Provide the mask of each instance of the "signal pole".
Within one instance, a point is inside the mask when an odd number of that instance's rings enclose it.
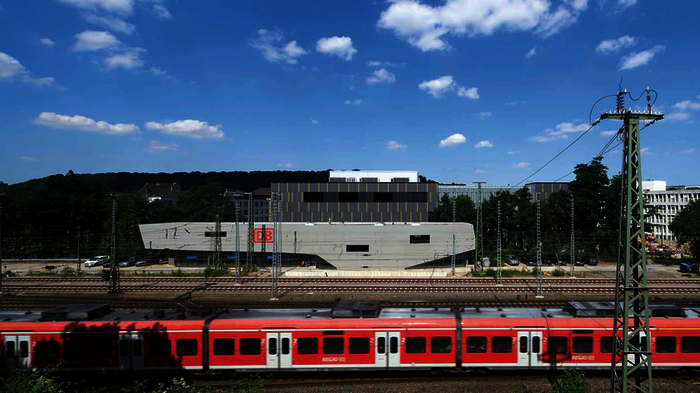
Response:
[[[451,274],[454,278],[455,274],[456,256],[456,199],[455,194],[453,191],[452,202],[452,214],[453,218],[452,235],[452,246],[451,267]]]
[[[240,285],[240,240],[239,217],[239,202],[237,199],[235,202],[235,220],[236,218],[235,227],[235,237],[236,235],[235,244],[235,257],[236,269],[235,273],[236,277],[235,285]]]
[[[221,227],[220,218],[218,214],[216,216],[214,246],[215,250],[214,251],[214,264],[216,269],[222,269],[223,267],[221,257],[222,248],[221,237]]]
[[[482,254],[482,259],[484,254],[483,245],[483,229],[482,206],[482,191],[481,184],[487,182],[472,182],[476,184],[478,188],[477,201],[477,229],[476,234],[475,257],[475,261],[474,270],[478,272],[483,271],[483,264],[479,257],[479,250]]]
[[[78,229],[78,233],[77,250],[77,257],[76,272],[79,274],[81,271],[80,252],[81,231],[81,228],[79,225]]]
[[[277,201],[277,193],[273,192],[271,196],[272,209],[273,221],[273,244],[272,267],[272,277],[271,294],[272,300],[278,300],[278,285],[277,281],[278,277],[278,263],[277,265],[278,250],[277,237],[280,235],[277,233],[278,227],[278,221],[279,211]],[[263,230],[263,246],[265,243],[265,234]]]
[[[536,298],[543,298],[542,281],[543,281],[542,276],[541,246],[542,246],[541,240],[540,221],[540,207],[539,192],[536,195],[536,203],[537,225],[537,242],[536,281],[537,285],[536,292]]]
[[[112,208],[112,226],[111,249],[111,277],[109,289],[109,293],[117,294],[121,292],[120,285],[120,273],[118,264],[116,258],[116,195],[112,195],[113,199]]]
[[[2,257],[2,240],[1,231],[0,232],[0,293],[2,293],[2,280],[4,279],[5,275],[5,274],[3,270]],[[1,229],[2,219],[2,196],[6,195],[4,194],[0,194],[0,229]]]
[[[601,119],[623,120],[622,137],[624,145],[622,157],[622,182],[620,228],[620,248],[616,274],[615,316],[613,328],[613,355],[611,365],[611,378],[610,391],[627,393],[629,388],[633,388],[637,392],[653,392],[648,297],[648,289],[645,241],[644,232],[644,210],[643,201],[640,130],[639,125],[640,121],[649,120],[653,123],[664,118],[663,113],[653,113],[651,109],[650,96],[651,90],[647,87],[647,112],[636,112],[624,108],[624,100],[627,90],[616,93],[616,111],[603,113]],[[641,386],[644,381],[648,382],[645,388]]]
[[[248,215],[247,219],[248,225],[247,250],[246,255],[246,266],[249,270],[253,263],[254,251],[254,237],[253,204],[253,197],[252,193],[248,193]]]
[[[498,266],[497,271],[497,285],[502,285],[502,274],[501,247],[502,247],[501,240],[501,204],[499,199],[497,206],[498,226],[497,228],[498,232],[498,245],[497,243],[498,248],[497,261]]]
[[[570,247],[571,257],[570,274],[570,278],[575,278],[575,243],[574,220],[574,198],[572,193],[571,196],[571,242]]]

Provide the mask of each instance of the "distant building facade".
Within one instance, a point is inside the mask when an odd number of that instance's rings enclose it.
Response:
[[[675,237],[668,227],[678,213],[684,209],[687,204],[694,200],[700,199],[700,186],[687,186],[683,185],[671,186],[666,187],[666,181],[648,180],[642,182],[643,192],[646,200],[645,210],[648,214],[652,208],[656,211],[656,214],[649,216],[645,221],[652,224],[652,228],[645,228],[646,233],[652,233],[658,240],[675,241]]]
[[[418,171],[364,171],[352,170],[350,171],[330,171],[329,178],[330,183],[337,182],[344,182],[351,183],[358,182],[381,183],[418,183]]]
[[[453,185],[441,184],[438,187],[440,199],[443,195],[447,195],[451,197],[456,197],[460,195],[465,195],[470,197],[475,204],[478,200],[478,187],[476,184],[470,185],[463,184]],[[488,199],[499,192],[507,192],[514,193],[523,187],[499,186],[494,186],[482,184],[481,190],[482,194],[482,200]]]
[[[538,196],[540,201],[544,200],[550,197],[553,193],[561,191],[567,191],[569,182],[534,182],[532,183],[528,183],[525,185],[529,190],[532,197],[532,202],[536,201]]]
[[[181,186],[177,183],[168,183],[164,184],[158,183],[146,183],[140,190],[142,194],[148,198],[149,202],[153,202],[155,200],[160,200],[172,203],[176,207],[180,197],[186,192],[181,190]]]
[[[249,193],[234,190],[226,189],[224,195],[230,198],[234,203],[238,203],[240,221],[246,221],[250,210],[252,210],[254,222],[262,222],[271,221],[270,200],[271,193],[270,188],[258,188],[252,192],[253,198],[253,204],[250,206]]]

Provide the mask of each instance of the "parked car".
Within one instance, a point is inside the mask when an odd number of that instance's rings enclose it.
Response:
[[[524,263],[528,266],[537,266],[537,261],[534,259],[529,259]]]
[[[158,263],[160,262],[158,258],[153,256],[149,256],[142,258],[138,259],[135,263],[135,266],[147,266]]]
[[[85,267],[88,268],[99,266],[102,266],[105,262],[109,261],[110,257],[108,256],[97,256],[87,260],[84,264]]]
[[[580,260],[575,260],[575,266],[585,266],[584,261]]]
[[[119,265],[121,267],[128,267],[135,266],[136,264],[136,257],[130,257],[120,262]]]
[[[546,258],[542,258],[542,265],[545,266],[553,266],[555,263],[556,259],[551,257],[544,257]]]
[[[590,258],[587,263],[588,265],[593,266],[597,266],[598,264],[598,260],[594,258]]]
[[[519,261],[513,255],[510,255],[506,256],[506,261],[509,266],[517,266],[519,265]]]

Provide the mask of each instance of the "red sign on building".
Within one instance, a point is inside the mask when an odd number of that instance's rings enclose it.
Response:
[[[262,228],[254,228],[254,243],[259,244],[266,243],[264,244],[269,244],[273,243],[274,239],[274,228],[265,228],[264,234]]]

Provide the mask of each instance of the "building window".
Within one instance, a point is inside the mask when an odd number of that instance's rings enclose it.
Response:
[[[376,183],[378,182],[378,178],[361,178],[360,182],[367,183]]]
[[[410,181],[409,178],[405,177],[399,177],[395,178],[392,178],[391,181],[393,183],[407,183]]]
[[[205,233],[205,237],[216,237],[217,232],[215,231],[206,231]],[[226,231],[222,231],[218,233],[220,237],[225,237],[227,236],[227,232]]]
[[[369,245],[346,245],[346,252],[369,252]]]
[[[331,177],[330,179],[330,183],[345,183],[346,181],[346,179],[344,178],[337,178]]]
[[[429,244],[430,242],[430,235],[410,235],[410,244]]]
[[[304,192],[303,194],[303,198],[304,202],[311,203],[320,203],[325,201],[324,195],[325,193],[321,192]]]

